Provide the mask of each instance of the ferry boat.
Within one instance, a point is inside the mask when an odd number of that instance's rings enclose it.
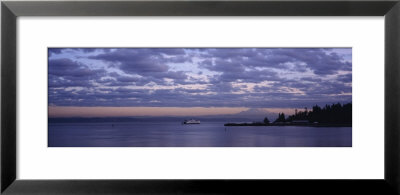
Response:
[[[187,120],[183,121],[183,124],[200,124],[200,121],[199,120],[189,119],[191,120]]]

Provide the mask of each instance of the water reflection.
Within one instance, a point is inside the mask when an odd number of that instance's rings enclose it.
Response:
[[[247,126],[224,127],[223,123],[213,122],[205,122],[199,125],[183,125],[173,122],[161,122],[157,123],[143,122],[136,122],[132,123],[53,123],[49,124],[49,147],[56,147],[351,147],[352,143],[352,131],[351,127],[326,127],[264,126]]]

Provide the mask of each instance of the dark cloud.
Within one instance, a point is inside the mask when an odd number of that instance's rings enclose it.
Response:
[[[174,82],[178,83],[182,83],[187,77],[186,73],[182,71],[172,71],[166,63],[176,63],[191,62],[190,58],[185,57],[185,51],[182,49],[118,49],[114,51],[89,57],[89,58],[94,59],[101,60],[112,64],[117,67],[122,71],[128,74],[136,74],[145,77],[152,77],[154,82],[158,83],[162,83],[164,79],[173,79]]]
[[[88,88],[92,87],[94,82],[98,80],[107,72],[103,69],[91,69],[87,66],[81,63],[67,59],[63,58],[61,59],[57,59],[49,60],[48,72],[49,84],[49,90],[52,90],[54,88],[80,87]]]
[[[185,52],[181,49],[171,49],[170,51],[167,49],[116,49],[115,51],[111,52],[88,57],[92,59],[102,60],[111,63],[117,64],[121,70],[127,73],[136,74],[142,75],[147,73],[168,72],[169,68],[166,62],[171,62],[180,61],[178,62],[190,61],[190,60],[179,55],[185,55]],[[178,55],[176,56],[168,57],[161,54],[172,55]]]
[[[169,48],[132,48],[108,49],[86,48],[50,48],[48,54],[52,53],[49,59],[49,104],[63,106],[160,106],[191,107],[195,106],[208,107],[250,107],[254,108],[267,107],[303,107],[317,104],[321,105],[339,102],[348,102],[352,100],[351,92],[352,72],[351,62],[347,62],[342,54],[337,53],[333,50],[321,48],[314,49],[310,48],[303,49],[297,48],[245,48],[241,49],[225,48],[211,49],[205,48],[191,49]],[[67,58],[74,55],[78,58]]]
[[[307,70],[307,68],[311,70],[318,75],[325,75],[334,74],[341,70],[351,71],[351,63],[344,61],[343,57],[334,52],[326,52],[326,49],[300,48],[296,48],[292,49],[288,48],[281,48],[265,49],[261,48],[255,49],[234,49],[222,48],[224,49],[208,50],[202,55],[205,57],[214,59],[214,63],[209,59],[203,63],[203,67],[213,71],[220,71],[224,72],[230,68],[233,71],[239,71],[245,67],[250,68],[275,68],[303,72]]]
[[[121,77],[117,77],[117,81],[122,82],[137,82],[141,79],[140,78],[128,76],[119,76]]]
[[[48,52],[49,57],[53,55],[54,54],[58,54],[62,53],[63,49],[61,48],[50,48],[49,47]]]
[[[93,76],[106,72],[102,69],[98,69],[94,70],[83,64],[75,61],[73,61],[70,59],[62,58],[64,59],[57,59],[49,60],[49,72],[48,70],[49,75],[53,75],[61,77],[86,77]]]
[[[338,79],[336,80],[346,83],[351,83],[352,81],[352,74],[350,73],[351,74],[347,74],[338,76]]]

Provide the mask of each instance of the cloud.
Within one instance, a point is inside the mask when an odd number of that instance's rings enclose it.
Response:
[[[337,80],[345,83],[351,83],[352,81],[352,75],[350,72],[349,74],[341,75],[339,75]]]
[[[131,74],[138,75],[145,77],[152,77],[155,83],[162,83],[164,78],[171,79],[178,83],[182,83],[187,77],[186,73],[182,71],[176,71],[170,70],[170,67],[166,64],[171,63],[177,63],[190,62],[192,59],[185,57],[185,51],[182,49],[170,49],[166,48],[162,49],[143,49],[140,48],[136,49],[117,49],[111,52],[101,54],[88,57],[91,59],[101,60],[105,62],[109,63],[118,68],[122,71],[127,74]]]
[[[49,57],[53,55],[54,54],[58,54],[62,53],[63,49],[61,48],[50,48],[49,47],[48,52]]]
[[[51,48],[48,53],[52,53],[49,59],[49,104],[61,106],[124,106],[201,107],[238,107],[261,108],[282,108],[311,106],[317,104],[321,105],[339,102],[349,102],[352,98],[352,68],[350,58],[352,49],[305,48],[178,48]]]
[[[101,78],[106,72],[104,69],[91,69],[84,64],[64,58],[58,59],[49,60],[48,76],[49,78],[49,89],[56,88],[79,87],[89,87],[93,86],[93,82]]]
[[[341,56],[329,49],[317,48],[272,48],[266,49],[262,48],[252,49],[235,49],[223,48],[225,49],[209,50],[203,54],[203,56],[214,59],[214,61],[208,60],[204,62],[204,67],[214,71],[226,71],[230,67],[232,71],[241,71],[244,67],[251,68],[271,68],[289,70],[303,72],[308,68],[318,75],[324,75],[333,74],[340,70],[346,70],[351,71],[351,63],[344,60],[343,56]]]
[[[172,62],[189,60],[180,56],[185,54],[183,50],[179,49],[143,49],[140,48],[136,49],[117,49],[114,51],[89,57],[89,58],[93,59],[102,60],[110,63],[115,64],[123,71],[127,73],[136,74],[140,74],[138,75],[153,73],[164,72],[168,72],[169,68],[166,62]],[[169,55],[177,55],[171,57],[165,56],[162,54]]]
[[[82,77],[95,76],[99,74],[104,73],[104,70],[99,69],[95,70],[89,68],[84,64],[64,58],[63,59],[59,59],[49,60],[49,72],[48,70],[49,75],[53,75],[61,77]]]

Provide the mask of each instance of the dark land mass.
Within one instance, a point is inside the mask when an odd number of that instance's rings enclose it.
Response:
[[[323,127],[352,127],[352,103],[343,104],[337,103],[338,104],[326,105],[322,108],[317,105],[313,106],[311,111],[306,108],[302,111],[295,110],[295,114],[287,117],[286,118],[284,113],[279,113],[277,118],[272,124],[266,116],[263,122],[239,123],[227,123],[223,126],[300,126]]]
[[[274,123],[267,124],[263,123],[259,123],[255,122],[257,123],[227,123],[223,125],[226,126],[300,126],[319,127],[352,127],[352,124],[332,124],[314,123],[284,123],[280,124]]]
[[[279,115],[275,122],[288,122],[303,121],[307,121],[311,123],[336,124],[352,124],[352,103],[343,104],[337,103],[338,104],[327,105],[321,108],[320,106],[316,105],[312,107],[312,110],[304,109],[304,111],[299,111],[295,110],[295,115],[290,115],[286,119],[284,113],[280,114]]]

